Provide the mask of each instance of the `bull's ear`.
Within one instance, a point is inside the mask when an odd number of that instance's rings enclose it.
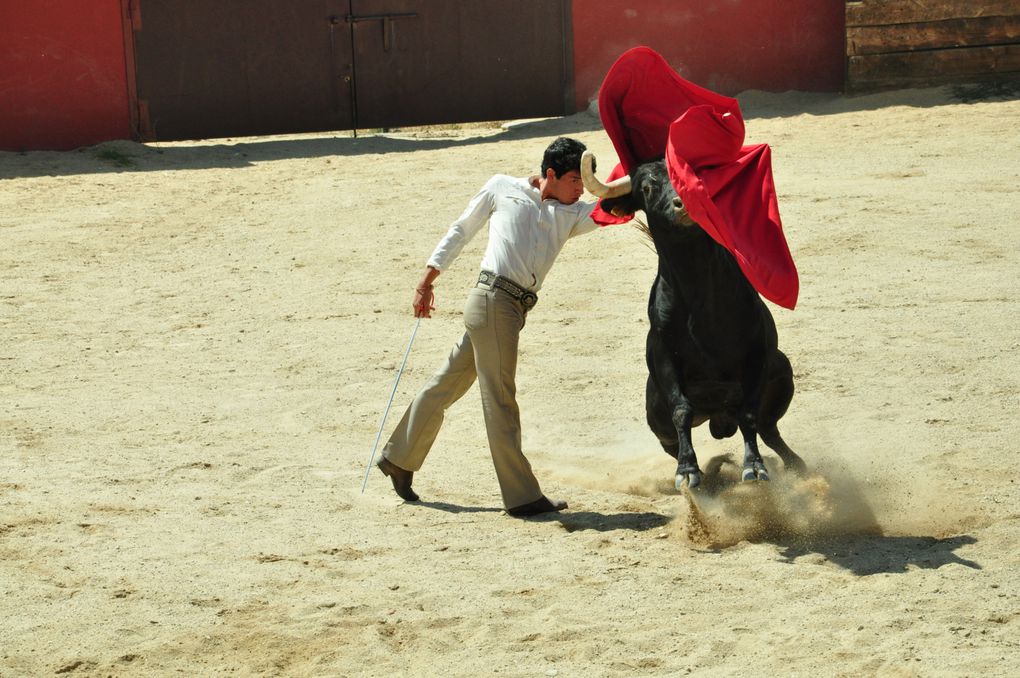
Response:
[[[600,204],[603,210],[610,213],[614,216],[621,218],[633,216],[638,208],[630,194],[616,198],[603,199]]]

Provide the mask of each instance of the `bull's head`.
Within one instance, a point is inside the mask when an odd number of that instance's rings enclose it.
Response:
[[[630,176],[621,177],[607,184],[600,181],[594,174],[595,156],[587,150],[581,157],[581,173],[584,186],[592,194],[602,199],[602,209],[617,216],[633,215],[637,210],[643,210],[653,228],[659,223],[676,226],[690,226],[694,224],[670,180],[664,161],[644,163],[637,167]]]

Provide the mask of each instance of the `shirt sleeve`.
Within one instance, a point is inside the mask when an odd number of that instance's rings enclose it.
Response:
[[[597,203],[578,203],[579,207],[578,220],[572,229],[569,237],[574,237],[588,233],[598,228],[599,224],[594,221],[591,216],[596,207]]]
[[[492,187],[494,178],[488,181],[478,193],[474,196],[458,219],[452,224],[444,237],[436,247],[428,261],[427,265],[441,271],[445,271],[461,252],[463,248],[478,232],[488,220],[494,209],[495,202]]]

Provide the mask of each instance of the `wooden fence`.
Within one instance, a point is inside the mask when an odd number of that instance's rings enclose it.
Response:
[[[1020,0],[862,0],[848,2],[846,6],[847,58],[846,90],[853,92],[894,88],[1020,78]]]

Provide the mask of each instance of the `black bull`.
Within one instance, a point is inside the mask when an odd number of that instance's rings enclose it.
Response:
[[[603,197],[602,207],[605,211],[632,214],[638,210],[645,212],[648,230],[658,255],[658,268],[648,303],[650,326],[645,353],[649,371],[646,393],[647,420],[666,452],[677,459],[676,485],[679,490],[685,480],[692,489],[703,480],[691,438],[691,429],[708,420],[711,434],[718,439],[732,436],[739,428],[744,441],[742,480],[768,480],[767,470],[758,448],[757,437],[780,456],[786,468],[802,472],[805,462],[783,441],[777,425],[792,400],[794,385],[790,360],[778,348],[776,327],[770,311],[743,274],[732,255],[689,219],[661,161],[641,164],[619,186],[600,184],[593,174],[594,159],[585,158],[582,171],[588,191]]]

